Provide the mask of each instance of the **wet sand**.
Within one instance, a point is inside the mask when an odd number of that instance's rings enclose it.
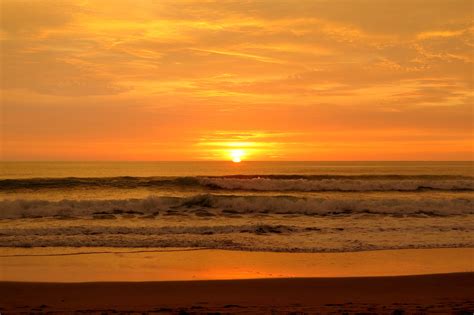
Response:
[[[0,283],[0,292],[2,312],[70,312],[74,311],[89,312],[119,312],[194,313],[206,313],[210,312],[233,313],[305,312],[310,313],[321,312],[385,314],[421,313],[470,314],[474,311],[474,273],[456,273],[451,274],[387,277],[325,278],[271,279],[199,281],[146,282],[54,283],[34,283],[4,282]]]
[[[12,248],[2,248],[0,260],[0,312],[88,312],[97,313],[118,311],[123,312],[188,313],[286,313],[290,312],[321,313],[410,314],[414,313],[471,314],[474,310],[474,294],[473,249],[460,248],[455,249],[396,250],[349,253],[271,253],[216,250],[182,250],[158,249],[152,252],[139,249],[101,248],[34,248],[30,249]]]
[[[165,248],[161,249],[91,248],[0,248],[0,280],[5,281],[54,282],[164,281],[189,280],[207,280],[309,277],[313,278],[328,277],[389,276],[474,272],[474,248],[418,249],[371,251],[339,253],[288,253],[236,251],[204,249],[198,250],[175,249]]]

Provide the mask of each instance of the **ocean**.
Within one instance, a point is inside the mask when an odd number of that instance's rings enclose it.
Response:
[[[389,249],[473,247],[474,181],[473,162],[245,162],[240,163],[224,162],[2,162],[0,173],[0,247],[39,247],[156,248],[217,249],[286,252],[342,252]]]

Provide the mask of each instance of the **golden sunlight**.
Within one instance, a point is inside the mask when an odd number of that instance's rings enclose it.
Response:
[[[241,162],[244,155],[245,155],[245,151],[241,149],[230,150],[230,155],[234,163],[239,163]]]
[[[343,305],[347,313],[402,314],[425,310],[473,315],[474,199],[474,74],[474,0],[0,0],[0,236],[0,290],[2,313],[75,310],[137,312],[157,306],[170,313],[215,312],[338,313]]]

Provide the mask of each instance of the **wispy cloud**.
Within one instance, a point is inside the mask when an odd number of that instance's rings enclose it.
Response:
[[[192,159],[196,156],[216,158],[224,145],[254,147],[254,158],[303,159],[339,158],[349,156],[363,159],[380,154],[379,160],[393,156],[407,159],[430,158],[469,159],[472,155],[472,135],[473,41],[472,0],[401,1],[377,0],[352,1],[300,0],[297,5],[287,0],[241,1],[234,0],[202,1],[195,0],[173,1],[116,0],[112,1],[28,1],[2,0],[1,5],[0,37],[1,43],[0,77],[3,114],[4,157],[10,159],[51,157],[59,160],[65,153],[61,148],[66,139],[84,146],[98,139],[106,144],[89,151],[82,150],[79,156],[99,159],[109,156],[107,152],[133,146],[127,159]],[[437,149],[432,141],[417,141],[417,150],[404,150],[410,143],[405,134],[409,131],[413,136],[431,134],[444,139]],[[34,141],[37,148],[34,152],[24,149]],[[423,147],[430,155],[423,157]]]

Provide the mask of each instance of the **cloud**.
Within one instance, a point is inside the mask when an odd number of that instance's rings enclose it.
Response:
[[[458,0],[409,1],[369,0],[353,1],[301,0],[298,5],[286,0],[240,1],[232,0],[206,1],[189,0],[177,1],[114,0],[92,1],[32,1],[6,0],[2,2],[1,43],[1,92],[4,109],[4,132],[12,143],[27,143],[30,138],[50,149],[60,143],[61,133],[77,141],[105,141],[114,149],[136,141],[142,157],[161,156],[183,159],[196,155],[196,142],[229,142],[269,143],[265,150],[280,158],[313,158],[321,147],[370,147],[374,150],[389,137],[393,147],[390,156],[402,156],[404,151],[397,151],[409,142],[405,135],[411,133],[421,149],[425,138],[426,148],[435,154],[432,134],[458,145],[451,155],[438,151],[439,156],[466,157],[472,150],[465,139],[472,138],[473,38],[472,1]],[[8,156],[20,156],[20,148],[16,146]],[[88,126],[86,138],[77,120]],[[422,153],[412,151],[405,158],[419,157]],[[142,136],[133,126],[143,126]],[[342,152],[334,149],[331,156],[336,156]],[[398,144],[392,135],[400,135]],[[268,156],[261,146],[261,156]],[[305,152],[305,146],[315,152]],[[48,129],[54,123],[58,128]]]
[[[68,60],[68,56],[59,52],[50,52],[46,50],[29,51],[30,46],[25,43],[18,44],[13,41],[7,41],[2,44],[1,70],[2,68],[1,80],[1,84],[4,89],[10,89],[14,88],[27,89],[45,94],[77,96],[100,95],[106,95],[119,93],[125,91],[126,87],[117,85],[111,77],[98,71],[92,66],[86,64],[76,63],[72,60]]]
[[[43,30],[60,28],[72,21],[75,14],[82,10],[74,1],[54,0],[39,1],[29,0],[3,0],[0,5],[1,11],[1,27],[5,32],[12,33],[16,36],[27,36],[32,33],[35,34]]]

